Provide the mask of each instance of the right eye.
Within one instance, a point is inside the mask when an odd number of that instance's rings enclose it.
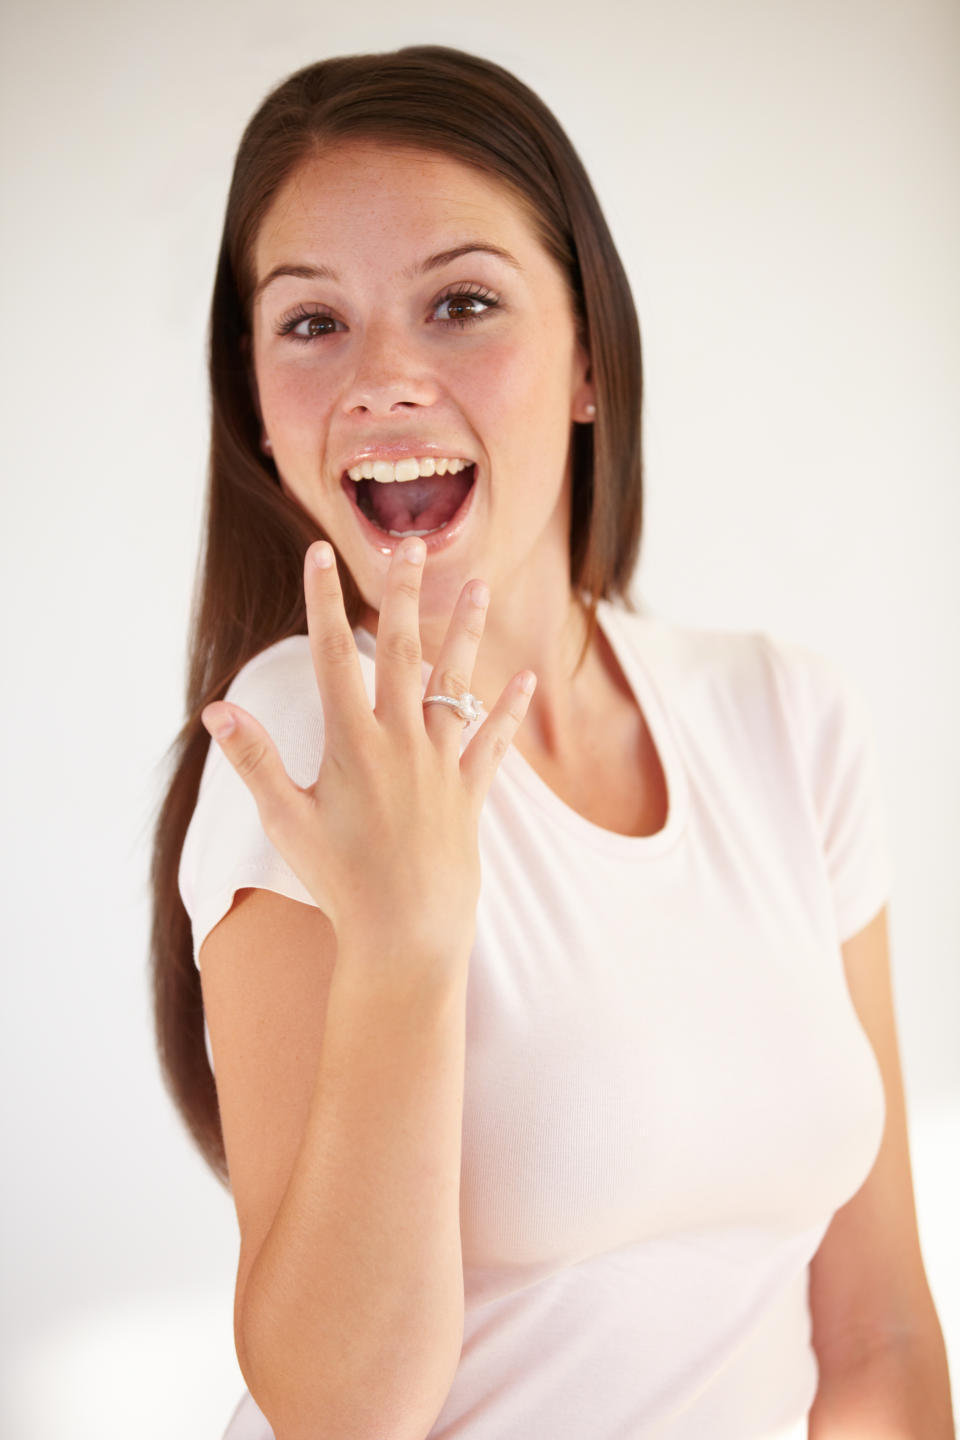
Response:
[[[288,335],[294,340],[308,343],[313,340],[335,332],[339,323],[328,312],[308,309],[301,306],[279,322],[276,333],[281,336]],[[305,321],[309,322],[308,333],[297,333],[297,327]]]

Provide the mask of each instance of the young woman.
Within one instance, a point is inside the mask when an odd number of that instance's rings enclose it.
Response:
[[[918,1245],[886,948],[888,869],[873,773],[870,722],[857,692],[824,656],[765,635],[683,627],[637,614],[627,595],[641,540],[641,347],[629,288],[588,178],[556,120],[525,86],[497,66],[449,48],[421,47],[311,64],[269,94],[242,136],[229,196],[212,308],[210,490],[184,728],[156,839],[153,955],[158,1039],[172,1093],[206,1158],[234,1195],[240,1231],[234,1338],[248,1390],[227,1432],[251,1440],[531,1440],[761,1440],[778,1434],[952,1436],[945,1352]]]

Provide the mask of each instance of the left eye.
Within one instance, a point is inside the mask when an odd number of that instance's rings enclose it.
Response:
[[[498,304],[496,297],[488,293],[484,294],[472,292],[459,292],[445,296],[435,304],[434,312],[442,322],[463,324],[479,319],[485,312]],[[446,308],[447,314],[437,314]]]

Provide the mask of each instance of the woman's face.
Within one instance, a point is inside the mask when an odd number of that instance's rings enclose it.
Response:
[[[479,576],[491,582],[492,611],[499,593],[532,600],[538,584],[555,600],[561,580],[569,594],[569,447],[572,419],[584,420],[592,395],[563,277],[511,195],[494,181],[445,155],[349,141],[302,165],[279,193],[259,230],[254,253],[257,284],[252,316],[254,369],[259,413],[284,487],[314,517],[340,553],[368,606],[379,611],[390,553],[402,541],[385,530],[442,528],[430,538],[421,591],[421,619],[446,619],[465,581]],[[345,474],[364,460],[398,461],[402,458],[468,460],[476,468],[407,486],[407,480],[352,482]],[[276,267],[313,267],[319,274],[270,276]],[[361,497],[375,507],[369,524],[360,513]],[[464,503],[449,523],[444,523],[471,481]]]

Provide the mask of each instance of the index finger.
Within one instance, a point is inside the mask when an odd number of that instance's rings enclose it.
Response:
[[[373,712],[364,682],[355,637],[347,619],[333,548],[325,540],[312,543],[306,552],[304,568],[304,593],[311,654],[324,714],[324,729],[328,737],[341,739],[366,719],[372,719]]]

